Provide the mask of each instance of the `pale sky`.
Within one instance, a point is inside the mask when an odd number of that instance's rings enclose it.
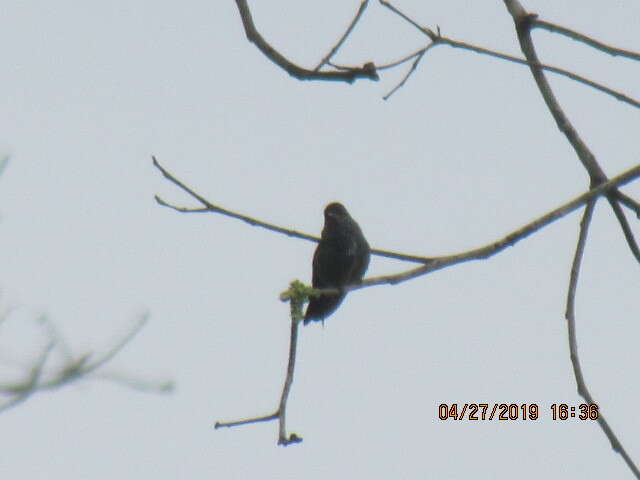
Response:
[[[14,310],[0,326],[0,383],[23,379],[47,339],[34,320],[45,313],[76,355],[105,353],[147,311],[150,320],[137,337],[102,372],[155,382],[175,381],[174,394],[142,393],[105,380],[88,380],[37,395],[0,415],[0,477],[25,479],[202,478],[238,479],[417,478],[539,479],[632,478],[594,421],[552,421],[552,403],[580,404],[570,363],[564,308],[580,213],[571,214],[490,260],[456,266],[395,286],[372,287],[352,293],[326,324],[301,328],[296,373],[288,408],[288,430],[305,438],[302,444],[279,448],[275,422],[214,431],[214,422],[264,414],[276,408],[286,367],[289,325],[288,306],[277,299],[293,278],[309,282],[314,244],[269,232],[216,214],[181,214],[156,205],[154,193],[180,206],[199,206],[152,168],[151,155],[212,203],[300,231],[320,234],[324,205],[340,200],[357,220],[372,247],[430,256],[461,252],[490,243],[588,189],[588,176],[550,115],[526,67],[444,46],[431,50],[403,89],[386,102],[381,99],[404,75],[408,66],[381,73],[380,82],[297,82],[247,42],[234,1],[201,1],[21,2],[9,0],[0,16],[0,155],[11,155],[0,181],[0,307]],[[640,359],[637,297],[640,275],[610,208],[600,201],[592,225],[577,296],[577,329],[582,366],[591,392],[633,459],[640,463],[639,389],[635,376]],[[558,100],[608,175],[613,176],[639,163],[639,110],[570,80],[549,75]],[[293,60],[311,68],[326,54],[356,12],[360,1],[253,1],[254,20],[264,37]],[[501,1],[405,2],[395,3],[425,27],[440,27],[444,36],[521,56],[512,21]],[[529,1],[522,5],[546,19],[623,48],[638,50],[638,2]],[[541,59],[640,98],[640,63],[600,53],[560,36],[537,30],[533,35]],[[403,57],[426,43],[419,33],[373,1],[362,23],[334,61],[343,64],[385,63]],[[439,403],[538,403],[541,417],[535,421],[440,421]],[[373,257],[367,275],[398,272],[412,265]],[[623,189],[640,200],[640,182]],[[45,372],[54,372],[61,356],[53,355]],[[638,221],[626,211],[637,235]]]

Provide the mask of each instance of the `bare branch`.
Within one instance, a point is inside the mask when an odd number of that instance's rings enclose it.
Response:
[[[400,65],[406,62],[414,59],[418,56],[422,54],[429,48],[433,45],[433,43],[425,47],[420,49],[400,59],[390,63],[382,65],[380,65],[377,67],[379,71],[381,70],[390,69]],[[340,67],[335,66],[339,69]]]
[[[576,382],[578,394],[582,396],[588,404],[592,405],[596,404],[585,382],[578,352],[575,315],[575,298],[580,269],[589,228],[595,205],[595,199],[587,203],[580,226],[580,232],[571,270],[567,299],[566,315],[570,356]],[[605,419],[600,405],[598,405],[598,423],[610,442],[613,450],[619,453],[636,477],[640,479],[640,472]]]
[[[255,26],[246,0],[235,0],[238,7],[248,40],[256,45],[260,51],[277,65],[279,66],[292,76],[300,80],[308,80],[341,81],[349,83],[353,83],[356,79],[363,78],[377,81],[379,78],[374,64],[370,62],[361,67],[353,67],[347,70],[341,71],[325,71],[309,70],[298,66],[291,62],[273,47],[260,35]]]
[[[439,34],[434,33],[432,30],[419,24],[411,18],[389,2],[385,0],[379,0],[379,3],[383,6],[387,8],[394,13],[402,18],[421,32],[430,37],[432,41],[436,41]]]
[[[234,421],[216,422],[214,426],[215,429],[224,428],[229,428],[256,423],[271,421],[279,418],[279,410],[273,413],[268,415],[243,419]]]
[[[297,347],[297,336],[299,323],[302,318],[302,307],[304,295],[302,296],[291,296],[291,327],[289,352],[287,370],[285,379],[278,408],[274,413],[268,415],[232,421],[216,422],[214,428],[217,429],[225,427],[229,428],[244,425],[275,420],[279,419],[279,424],[278,445],[286,446],[294,443],[298,443],[302,441],[301,437],[294,433],[287,435],[286,428],[286,411],[287,403],[294,375]],[[305,287],[299,282],[294,281],[291,285],[291,289],[295,290]]]
[[[208,212],[217,213],[244,221],[250,225],[263,228],[292,237],[314,242],[319,242],[319,238],[315,236],[275,225],[252,217],[228,210],[213,204],[203,197],[188,187],[162,166],[157,160],[155,156],[152,157],[154,166],[160,170],[163,176],[201,203],[206,208],[193,209],[171,205],[156,195],[155,199],[159,205],[184,213],[199,213]],[[388,258],[418,263],[428,263],[431,259],[424,257],[410,255],[377,249],[371,249],[372,254]]]
[[[565,136],[574,149],[580,160],[590,176],[592,184],[601,182],[606,180],[606,176],[590,150],[581,138],[560,106],[550,86],[542,69],[530,35],[531,23],[535,16],[526,12],[519,3],[508,0],[504,0],[510,11],[517,11],[519,16],[513,16],[516,29],[521,48],[526,58],[530,62],[529,67],[542,96],[559,129]]]
[[[265,40],[256,29],[246,0],[236,0],[247,38],[259,48],[267,57],[294,77],[300,80],[344,81],[352,84],[357,78],[379,79],[377,72],[381,68],[370,62],[361,67],[337,66],[330,61],[352,32],[368,5],[368,0],[363,0],[353,20],[336,44],[313,70],[306,69],[292,63]],[[432,43],[427,48],[433,45],[445,45],[491,56],[524,65],[532,65],[532,61],[441,36],[439,30],[436,32],[420,25],[386,0],[379,0],[379,3],[401,17],[421,32],[429,37]],[[640,101],[609,87],[585,77],[561,68],[537,62],[539,68],[561,75],[600,91],[634,107],[640,108]],[[531,26],[543,28],[561,33],[589,44],[594,47],[615,55],[621,55],[636,59],[636,53],[608,46],[579,33],[532,17]],[[418,58],[400,84],[382,98],[386,100],[403,86],[414,71],[424,53],[424,48],[419,53],[388,64],[385,68],[399,65],[410,59]],[[334,67],[335,71],[322,71],[321,68],[326,65]],[[527,13],[520,5],[520,11]]]
[[[336,44],[330,51],[321,61],[314,70],[315,72],[319,71],[323,66],[328,64],[331,59],[337,52],[344,42],[348,37],[360,19],[365,10],[368,5],[369,0],[363,0],[354,18],[342,36]]]
[[[514,244],[548,224],[564,216],[580,207],[591,199],[603,194],[640,176],[640,165],[635,167],[592,189],[519,229],[509,234],[500,240],[489,245],[466,252],[452,255],[437,257],[426,257],[412,256],[380,250],[371,250],[375,254],[386,257],[419,262],[425,265],[398,274],[366,279],[360,284],[344,288],[348,291],[373,285],[388,284],[395,284],[455,264],[473,260],[485,259]],[[317,242],[317,237],[280,227],[218,207],[194,192],[171,174],[153,157],[154,165],[162,172],[165,177],[205,205],[205,209],[192,210],[171,206],[157,196],[156,199],[160,205],[169,207],[182,212],[196,211],[200,212],[209,211],[222,214],[245,221],[253,226],[259,226],[289,236]],[[337,293],[329,289],[322,293]]]
[[[606,181],[607,177],[597,161],[594,155],[579,135],[562,109],[553,92],[540,65],[534,45],[531,38],[531,27],[537,16],[526,12],[517,0],[504,0],[509,11],[513,16],[517,34],[523,52],[530,64],[530,69],[542,96],[560,131],[564,134],[576,153],[578,157],[590,176],[592,186]],[[628,245],[635,258],[640,262],[640,252],[632,232],[618,204],[617,196],[612,192],[607,196],[621,227]]]
[[[409,77],[413,74],[417,67],[420,61],[426,53],[430,47],[436,44],[432,43],[428,47],[423,49],[416,57],[410,69],[403,78],[398,85],[395,86],[390,92],[383,96],[383,100],[388,100],[395,92],[404,86]]]
[[[287,371],[279,405],[278,410],[280,416],[279,429],[279,437],[278,444],[285,446],[292,443],[297,443],[303,440],[295,434],[287,435],[285,423],[286,419],[286,407],[293,379],[295,367],[297,346],[297,334],[300,321],[302,318],[302,302],[298,301],[291,301],[291,320],[290,343]]]
[[[584,43],[594,48],[614,56],[620,56],[632,59],[633,60],[640,60],[640,53],[611,46],[596,40],[591,37],[565,27],[535,18],[532,23],[532,28],[539,28],[547,30],[551,32],[561,34],[580,42]]]
[[[350,291],[375,285],[390,284],[394,285],[428,273],[461,263],[474,260],[486,259],[513,245],[549,224],[576,210],[591,200],[603,195],[607,195],[607,192],[636,178],[640,177],[640,164],[633,168],[596,187],[516,230],[497,241],[479,248],[457,254],[438,257],[433,257],[429,263],[397,274],[367,278],[361,284],[345,287],[343,291]],[[323,289],[318,292],[327,293],[337,293],[337,290]]]
[[[537,63],[536,66],[542,69],[568,78],[588,86],[613,97],[618,100],[640,109],[640,101],[633,98],[621,92],[594,81],[588,78],[564,69],[547,64]],[[445,37],[440,37],[438,43],[446,44],[456,48],[460,48],[491,56],[524,65],[533,65],[529,61],[509,55],[463,42],[456,41]]]
[[[546,64],[541,63],[536,59],[528,58],[524,59],[468,43],[455,40],[441,36],[439,30],[436,32],[426,27],[420,25],[386,0],[378,0],[381,4],[405,20],[421,32],[430,38],[432,44],[439,45],[446,45],[505,60],[523,65],[527,65],[551,72],[566,77],[595,89],[613,97],[618,100],[640,109],[640,101],[626,95],[621,92],[582,76],[561,68]]]

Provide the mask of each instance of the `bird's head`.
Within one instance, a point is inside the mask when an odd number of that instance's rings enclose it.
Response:
[[[325,222],[331,223],[336,222],[340,222],[342,219],[350,217],[346,209],[342,204],[337,202],[334,202],[327,205],[324,211]]]

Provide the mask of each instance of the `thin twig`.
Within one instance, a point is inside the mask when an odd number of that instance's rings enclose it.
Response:
[[[400,59],[390,63],[382,65],[378,65],[377,68],[380,72],[380,70],[390,69],[398,66],[408,61],[409,61],[422,54],[429,48],[431,48],[432,43],[428,46],[420,49]]]
[[[216,422],[214,426],[215,429],[222,428],[229,428],[244,425],[263,422],[270,421],[274,420],[279,418],[279,410],[271,414],[263,416],[255,417],[239,420],[234,421]]]
[[[335,55],[344,42],[348,37],[360,19],[365,10],[368,5],[369,0],[363,0],[355,16],[345,32],[336,44],[330,51],[321,61],[315,68],[314,71],[317,72],[325,65],[329,63],[330,59]]]
[[[432,41],[435,41],[437,35],[430,29],[419,24],[411,18],[389,2],[384,0],[379,0],[380,4],[390,10],[420,31],[430,37]]]
[[[615,98],[620,101],[631,105],[640,109],[640,101],[628,96],[621,92],[582,76],[561,68],[546,64],[541,63],[537,60],[528,57],[524,59],[494,50],[455,40],[441,36],[439,31],[435,32],[428,28],[420,25],[389,2],[384,0],[378,0],[381,4],[402,18],[421,32],[430,38],[432,43],[438,45],[446,45],[513,62],[519,64],[532,66],[566,77],[602,92]]]
[[[613,97],[618,100],[640,109],[640,101],[625,94],[600,83],[583,76],[562,68],[547,64],[537,63],[535,65],[542,69],[568,78],[588,86]],[[532,62],[506,54],[476,46],[463,42],[457,41],[444,37],[439,37],[439,43],[447,44],[455,48],[460,48],[491,56],[524,65],[532,66]]]
[[[419,63],[429,48],[436,44],[431,43],[428,47],[424,48],[416,57],[411,67],[400,82],[400,83],[396,85],[393,89],[383,96],[383,100],[387,100],[397,91],[402,88],[408,79],[415,71]]]
[[[582,370],[578,351],[575,314],[575,299],[581,264],[587,239],[589,226],[593,215],[595,199],[587,203],[580,226],[580,232],[572,265],[568,290],[565,317],[567,321],[568,338],[571,361],[576,382],[578,394],[583,397],[589,405],[597,405],[586,384]],[[604,417],[601,406],[598,404],[598,423],[611,444],[613,450],[619,453],[636,477],[640,479],[640,472],[635,464],[628,454]]]
[[[547,30],[551,32],[561,34],[573,39],[584,43],[594,48],[614,56],[620,56],[632,59],[633,60],[640,60],[640,53],[611,46],[568,28],[542,20],[536,19],[532,23],[533,27]]]

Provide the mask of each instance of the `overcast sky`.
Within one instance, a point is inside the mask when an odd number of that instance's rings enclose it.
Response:
[[[45,313],[75,354],[104,353],[148,311],[149,324],[103,371],[154,382],[176,381],[174,394],[145,394],[108,381],[89,380],[38,395],[0,415],[0,472],[4,478],[52,479],[297,478],[437,478],[538,479],[632,478],[594,421],[552,421],[551,404],[580,405],[568,353],[564,303],[581,212],[575,212],[489,260],[458,265],[396,286],[374,287],[354,292],[325,324],[301,328],[296,376],[289,401],[288,427],[305,441],[287,448],[278,447],[276,422],[215,431],[214,422],[270,413],[277,406],[286,364],[289,329],[288,307],[277,296],[295,278],[309,283],[314,243],[283,236],[216,214],[181,214],[156,205],[154,193],[183,207],[198,205],[153,169],[150,155],[213,203],[314,235],[321,231],[325,204],[342,201],[374,247],[429,256],[460,252],[490,243],[588,189],[588,175],[555,125],[526,67],[443,46],[430,51],[407,84],[387,102],[381,99],[403,76],[407,67],[381,73],[380,82],[332,83],[295,81],[247,42],[234,1],[204,1],[6,2],[0,16],[0,153],[11,158],[0,180],[0,305],[14,310],[0,326],[0,383],[23,378],[47,339],[34,320]],[[584,374],[592,393],[632,457],[640,461],[638,306],[639,271],[608,205],[599,202],[589,238],[577,298],[577,329]],[[610,177],[638,163],[640,111],[568,79],[549,76],[559,101]],[[251,1],[255,22],[265,38],[293,60],[312,68],[324,56],[350,21],[360,1]],[[396,4],[419,22],[455,39],[521,56],[511,19],[501,1],[404,2]],[[557,2],[526,0],[522,5],[544,18],[620,47],[639,50],[640,4],[632,1],[604,2],[592,0]],[[563,37],[536,30],[534,37],[541,59],[640,98],[640,63],[605,55]],[[418,32],[372,0],[364,20],[335,60],[341,64],[386,63],[411,53],[426,42]],[[440,421],[439,403],[538,403],[541,417],[535,421]],[[398,272],[412,265],[373,257],[367,275]],[[624,189],[640,200],[640,182]],[[47,366],[51,373],[61,359],[56,353]]]

